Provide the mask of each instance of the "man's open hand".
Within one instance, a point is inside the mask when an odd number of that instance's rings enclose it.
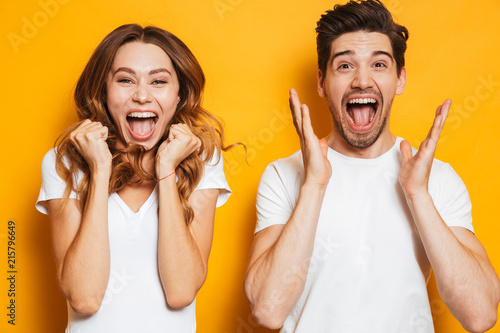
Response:
[[[331,165],[327,157],[328,151],[328,145],[325,139],[319,140],[314,133],[312,126],[308,108],[305,104],[301,105],[296,91],[291,88],[289,101],[294,125],[299,136],[303,159],[305,174],[305,182],[312,185],[325,186],[327,185],[332,174]]]
[[[402,142],[400,147],[403,159],[403,163],[399,175],[399,181],[407,199],[420,194],[428,194],[428,185],[430,173],[438,141],[448,115],[449,109],[452,101],[448,98],[442,105],[438,106],[433,124],[426,138],[421,144],[417,153],[413,157],[410,143],[406,140]]]

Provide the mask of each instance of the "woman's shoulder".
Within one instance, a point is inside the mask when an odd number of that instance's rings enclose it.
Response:
[[[36,207],[41,213],[48,214],[46,203],[46,201],[53,199],[58,199],[63,198],[66,187],[66,183],[57,172],[56,159],[57,161],[57,148],[53,148],[44,155],[41,166],[41,177],[42,183],[38,199],[36,203]],[[69,198],[76,198],[76,194],[72,192]]]
[[[201,179],[196,188],[196,190],[207,189],[221,189],[217,202],[217,207],[218,207],[225,203],[231,194],[231,190],[227,182],[224,171],[223,157],[219,150],[215,149],[214,153],[211,159],[205,163],[203,175]]]
[[[59,176],[58,170],[61,170],[61,167],[66,168],[66,170],[70,170],[70,164],[67,155],[62,155],[62,160],[64,167],[62,165],[58,166],[57,164],[58,160],[58,148],[54,147],[47,152],[43,157],[41,165],[42,181],[51,181],[64,182],[60,175]],[[83,172],[77,168],[77,172],[73,176],[73,181],[77,184],[81,180],[83,176]]]
[[[56,157],[57,153],[56,150],[57,148],[53,147],[55,148],[50,149],[44,156],[42,160],[42,171],[44,170],[55,169],[56,163]]]

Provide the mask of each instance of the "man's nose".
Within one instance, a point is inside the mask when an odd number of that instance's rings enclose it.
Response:
[[[373,87],[374,84],[372,76],[368,68],[363,67],[359,67],[356,71],[352,82],[352,88],[357,88],[363,90],[368,88]]]
[[[136,86],[136,88],[133,95],[133,100],[141,104],[147,103],[150,102],[152,98],[149,89],[144,84],[140,83]]]

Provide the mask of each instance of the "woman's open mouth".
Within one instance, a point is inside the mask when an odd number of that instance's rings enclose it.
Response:
[[[370,97],[365,98],[352,98],[347,100],[345,107],[347,118],[347,122],[352,130],[359,132],[365,132],[371,129],[374,125],[377,118],[379,107],[379,103],[376,98]]]
[[[126,119],[127,121],[129,131],[133,139],[140,141],[144,141],[149,139],[153,135],[156,124],[158,120],[158,116],[152,112],[139,112],[135,111],[128,114]]]

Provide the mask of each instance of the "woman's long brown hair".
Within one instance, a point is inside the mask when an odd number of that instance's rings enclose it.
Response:
[[[108,128],[109,135],[106,141],[113,157],[112,170],[109,186],[109,192],[115,192],[132,182],[139,182],[143,180],[154,180],[155,176],[143,169],[142,162],[146,151],[144,147],[136,144],[130,145],[124,149],[118,149],[118,142],[123,141],[108,111],[106,101],[106,79],[118,50],[123,45],[130,42],[140,42],[153,44],[164,50],[173,63],[179,82],[179,91],[180,101],[162,140],[151,149],[156,153],[161,142],[168,137],[168,129],[172,123],[185,123],[201,141],[201,147],[180,163],[179,167],[177,185],[186,223],[189,224],[194,219],[194,212],[188,201],[191,194],[201,179],[205,163],[211,160],[216,149],[220,152],[231,148],[223,146],[224,134],[220,121],[201,106],[205,79],[202,69],[194,56],[185,44],[173,34],[153,26],[142,27],[135,24],[127,24],[112,31],[98,46],[91,57],[78,81],[74,96],[79,122],[72,125],[56,140],[56,168],[59,175],[67,184],[63,199],[68,199],[71,191],[75,191],[80,199],[80,210],[85,206],[91,174],[88,165],[69,140],[69,134],[78,127],[83,120],[88,119],[95,122],[100,122]],[[84,173],[81,182],[75,183],[80,173]]]

